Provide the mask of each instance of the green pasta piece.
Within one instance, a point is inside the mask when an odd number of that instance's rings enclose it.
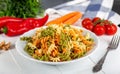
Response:
[[[66,61],[70,59],[70,54],[68,53],[60,53],[59,55],[61,60],[64,61]]]
[[[26,36],[22,37],[21,36],[20,40],[30,42],[32,42],[32,37],[24,37]]]
[[[24,49],[28,54],[32,56],[33,55],[35,50],[29,47],[29,45],[26,45]]]
[[[54,37],[55,31],[56,30],[52,27],[47,27],[46,29],[42,30],[41,35],[41,37],[45,37],[50,36]]]
[[[86,40],[94,42],[94,39],[90,38]]]
[[[59,44],[62,49],[67,47],[70,40],[70,36],[65,33],[62,32],[60,36],[60,40]]]
[[[42,55],[39,59],[38,57],[38,60],[46,61],[49,61],[49,59],[48,55],[44,54],[46,55]]]

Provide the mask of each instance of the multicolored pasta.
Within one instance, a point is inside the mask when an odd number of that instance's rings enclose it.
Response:
[[[83,34],[83,30],[81,29],[76,28],[69,25],[62,24],[58,25],[59,24],[55,25],[56,24],[45,27],[47,28],[43,28],[37,29],[37,30],[33,36],[27,37],[21,37],[21,40],[26,41],[27,41],[27,42],[26,46],[24,50],[34,58],[39,60],[46,61],[57,62],[61,62],[75,59],[79,58],[83,56],[89,51],[93,48],[94,44],[94,42],[93,37],[92,39],[89,33]]]

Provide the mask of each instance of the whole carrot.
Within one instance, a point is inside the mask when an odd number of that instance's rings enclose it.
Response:
[[[79,12],[79,13],[71,18],[64,22],[62,23],[72,25],[73,24],[79,19],[82,17],[82,13]]]
[[[80,12],[75,11],[70,13],[69,13],[65,15],[55,19],[47,23],[46,25],[55,24],[59,24],[63,23],[73,17],[78,14],[80,14]],[[81,13],[81,15],[82,15],[82,14]]]

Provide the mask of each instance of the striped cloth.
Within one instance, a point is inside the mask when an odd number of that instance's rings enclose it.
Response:
[[[61,7],[62,8],[58,10],[62,10],[65,9],[63,10],[76,11],[81,11],[84,15],[83,19],[84,18],[87,17],[92,18],[96,16],[106,19],[109,17],[110,17],[109,14],[112,8],[113,4],[113,1],[115,0],[108,0],[110,1],[106,0],[83,0],[83,2],[74,4],[74,3],[72,4],[74,5],[70,4],[72,5],[68,4],[72,2],[70,2],[69,2],[59,5],[53,8],[57,9],[57,8]],[[74,0],[73,3],[74,1],[82,1],[80,0]],[[70,5],[68,6],[66,8],[66,5]]]
[[[82,19],[86,17],[92,18],[95,17],[100,17],[104,19],[108,19],[112,21],[112,22],[116,24],[120,24],[120,21],[119,20],[115,20],[118,19],[120,19],[119,15],[113,11],[112,12],[112,8],[114,0],[73,0],[75,1],[71,1],[58,5],[52,8],[55,9],[59,12],[59,13],[64,14],[68,13],[68,11],[78,11],[82,12],[84,16],[83,17]],[[116,18],[117,19],[114,19],[112,18]]]

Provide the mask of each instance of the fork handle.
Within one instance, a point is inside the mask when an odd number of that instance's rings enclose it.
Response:
[[[107,49],[106,53],[104,55],[93,68],[93,72],[97,72],[101,70],[106,57],[109,51],[109,49]]]

